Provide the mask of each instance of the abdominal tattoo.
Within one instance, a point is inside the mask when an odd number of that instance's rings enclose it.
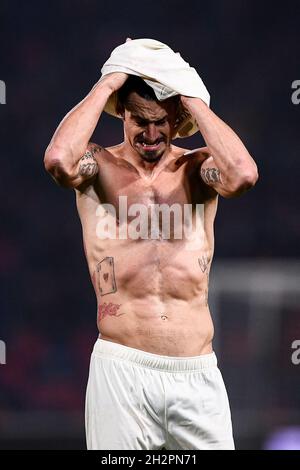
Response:
[[[209,268],[210,260],[207,255],[202,255],[199,259],[198,257],[198,262],[201,270],[203,274],[206,273],[207,281],[207,285],[209,282]],[[204,293],[205,299],[205,304],[208,305],[208,289],[205,289],[205,295]]]
[[[80,161],[79,170],[79,174],[82,176],[91,177],[95,175],[98,171],[98,166],[96,158],[94,156],[95,153],[101,151],[101,147],[99,146],[93,146],[90,152],[88,149],[85,154],[81,157]]]
[[[208,184],[212,183],[216,183],[221,182],[220,174],[220,170],[216,168],[207,168],[205,169],[201,169],[201,175],[204,181]]]
[[[202,272],[203,273],[207,272],[206,273],[208,274],[209,259],[208,258],[206,255],[202,255],[198,260],[199,265]]]
[[[110,294],[117,292],[117,287],[115,278],[114,267],[114,257],[106,257],[99,262],[96,267],[96,280],[97,288],[100,293],[101,297],[105,295]],[[107,316],[111,316],[118,317],[124,314],[119,312],[118,311],[122,304],[117,304],[110,302],[103,302],[98,307],[98,320],[101,320]]]
[[[97,277],[97,286],[99,290],[101,296],[117,292],[117,287],[115,278],[114,267],[114,257],[106,257],[99,262],[96,267]]]
[[[98,319],[99,321],[106,317],[107,316],[113,316],[118,317],[124,314],[125,313],[117,313],[119,309],[121,306],[121,304],[115,304],[111,302],[108,303],[104,302],[104,303],[99,305],[98,310]]]

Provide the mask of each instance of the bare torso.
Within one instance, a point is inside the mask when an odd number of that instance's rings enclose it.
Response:
[[[199,176],[199,157],[197,153],[185,156],[186,150],[172,146],[172,151],[165,167],[153,178],[143,178],[130,163],[120,155],[119,146],[101,150],[97,155],[99,172],[93,184],[76,191],[78,212],[82,221],[84,245],[90,273],[95,290],[98,304],[97,321],[100,337],[107,340],[160,355],[177,356],[194,356],[212,352],[213,325],[207,301],[209,272],[214,250],[213,226],[217,205],[217,197],[215,192],[208,189]],[[194,223],[197,212],[199,224],[197,234],[192,240],[176,238],[171,225],[170,238],[164,238],[164,226],[159,222],[157,237],[145,238],[103,239],[99,238],[99,221],[101,217],[101,204],[112,204],[115,208],[119,207],[119,196],[127,196],[127,206],[138,203],[149,207],[154,204],[178,204],[181,208],[185,204],[192,205]],[[126,222],[130,223],[135,217],[129,216]]]

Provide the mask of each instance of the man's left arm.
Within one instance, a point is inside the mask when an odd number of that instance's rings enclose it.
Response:
[[[240,139],[232,129],[224,122],[200,99],[181,96],[182,104],[195,119],[199,129],[207,145],[206,151],[207,157],[201,165],[200,176],[206,184],[212,187],[221,195],[226,198],[234,197],[238,196],[249,189],[254,186],[258,178],[258,173],[257,166]]]

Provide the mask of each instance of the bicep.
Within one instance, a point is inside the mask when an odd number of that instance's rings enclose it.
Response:
[[[215,163],[213,156],[209,155],[202,163],[200,167],[200,176],[204,183],[215,190],[219,194],[224,197],[230,197],[230,193],[226,189],[223,184],[223,180],[221,172]]]
[[[89,143],[86,151],[79,160],[71,175],[68,175],[68,186],[73,188],[77,188],[83,184],[86,183],[92,182],[94,178],[97,174],[99,170],[97,156],[98,152],[101,152],[101,148],[98,144]]]
[[[93,143],[89,143],[86,151],[84,155],[80,159],[77,166],[77,173],[76,175],[80,182],[83,182],[94,177],[98,172],[98,164],[96,154],[101,151],[101,147]]]

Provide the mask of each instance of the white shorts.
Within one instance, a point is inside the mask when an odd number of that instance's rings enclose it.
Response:
[[[86,397],[86,436],[88,449],[107,450],[152,450],[164,448],[168,450],[191,449],[234,449],[230,411],[227,394],[221,373],[217,366],[217,360],[214,353],[190,357],[174,357],[157,355],[104,340],[98,338],[91,356],[90,369]]]

